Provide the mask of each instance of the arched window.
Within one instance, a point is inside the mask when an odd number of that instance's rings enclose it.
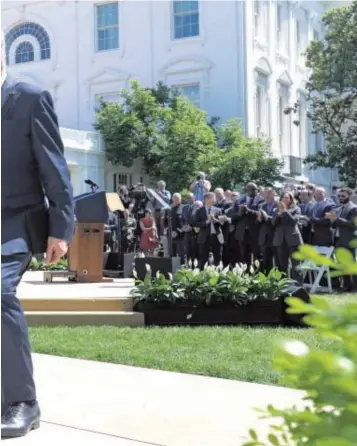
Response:
[[[24,22],[12,28],[6,35],[5,39],[6,51],[6,55],[7,63],[9,63],[9,55],[10,49],[15,40],[22,36],[30,35],[35,38],[38,42],[40,49],[39,59],[43,60],[51,58],[51,49],[50,40],[48,34],[45,29],[41,26],[35,23],[29,22]],[[17,55],[18,47],[16,50],[15,62],[18,63],[17,59]],[[33,46],[27,42],[22,42],[32,46],[32,54],[34,54]],[[30,60],[24,60],[24,62],[28,62]],[[32,60],[36,60],[35,59],[34,55]]]
[[[33,45],[29,42],[22,42],[17,46],[15,54],[15,62],[16,64],[29,62],[34,61],[34,50]]]

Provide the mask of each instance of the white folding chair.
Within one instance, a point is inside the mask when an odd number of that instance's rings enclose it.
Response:
[[[309,289],[312,294],[318,290],[325,291],[332,293],[332,285],[331,281],[330,270],[328,266],[318,266],[311,261],[307,260],[300,265],[300,269],[302,270],[304,279],[304,286],[305,288]],[[318,253],[332,259],[334,247],[330,247],[314,246],[314,247]],[[324,275],[326,276],[327,280],[327,287],[321,286],[320,282]],[[306,278],[309,282],[305,282]]]

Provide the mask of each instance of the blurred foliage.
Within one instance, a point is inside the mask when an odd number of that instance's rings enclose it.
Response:
[[[278,409],[270,405],[263,411],[264,417],[283,420],[271,426],[271,431],[267,439],[261,440],[254,428],[249,431],[250,439],[242,446],[357,446],[357,301],[343,306],[334,305],[319,297],[312,297],[310,305],[297,298],[291,297],[286,299],[289,306],[287,311],[292,314],[305,314],[304,321],[324,338],[333,339],[340,343],[341,347],[338,353],[330,351],[309,350],[306,344],[296,340],[287,341],[279,347],[275,361],[275,368],[284,375],[284,384],[294,388],[304,390],[306,395],[301,405],[285,409]],[[341,248],[336,251],[336,262],[318,254],[313,247],[304,245],[294,257],[304,260],[310,259],[315,265],[332,267],[337,275],[357,274],[357,265],[350,252]]]

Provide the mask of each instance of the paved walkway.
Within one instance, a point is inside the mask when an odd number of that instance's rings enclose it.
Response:
[[[301,393],[292,390],[269,386],[258,385],[234,381],[144,369],[133,367],[40,355],[34,355],[35,371],[38,388],[38,397],[41,405],[43,422],[40,430],[30,433],[25,439],[9,440],[9,445],[43,446],[48,445],[55,446],[70,443],[80,446],[87,444],[102,446],[141,446],[145,445],[164,446],[241,446],[244,442],[243,438],[251,426],[258,427],[260,432],[265,433],[267,429],[267,422],[259,419],[259,415],[255,412],[254,407],[265,407],[269,402],[281,406],[290,406],[301,401]]]

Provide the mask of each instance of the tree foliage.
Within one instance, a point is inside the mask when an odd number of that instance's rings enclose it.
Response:
[[[136,159],[141,159],[145,170],[152,179],[162,179],[173,192],[187,187],[199,171],[204,171],[209,174],[214,185],[230,188],[237,184],[253,180],[261,184],[268,184],[280,179],[281,161],[272,157],[268,143],[258,139],[245,137],[241,125],[235,119],[219,127],[217,117],[207,118],[205,113],[180,95],[178,91],[161,83],[151,89],[142,88],[135,80],[129,89],[122,90],[120,103],[103,103],[97,113],[96,127],[104,138],[107,158],[112,164],[130,167]]]
[[[311,41],[306,52],[306,64],[312,71],[307,83],[308,99],[311,105],[308,115],[311,119],[314,132],[321,132],[326,142],[326,152],[318,148],[317,152],[307,157],[306,162],[314,169],[320,167],[337,168],[341,181],[352,187],[357,187],[357,46],[357,1],[354,1],[351,5],[330,10],[325,13],[323,23],[326,33],[323,41]],[[295,113],[301,104],[297,103],[291,108]]]
[[[237,184],[245,184],[249,181],[253,181],[260,185],[272,185],[273,183],[282,179],[280,171],[283,165],[282,161],[272,156],[269,141],[245,137],[239,120],[231,120],[217,129],[217,135],[219,143],[219,150],[212,152],[211,156],[205,159],[206,167],[206,171],[210,172],[214,184],[219,185],[225,188],[233,189]]]
[[[101,108],[97,114],[96,129],[100,131],[105,141],[107,158],[112,164],[130,167],[136,158],[142,159],[145,170],[153,178],[159,178],[165,181],[172,190],[179,190],[187,185],[199,169],[200,156],[215,151],[217,147],[215,134],[211,126],[207,123],[205,113],[180,96],[177,91],[159,83],[156,88],[148,89],[141,87],[138,82],[133,81],[130,89],[124,89],[121,93],[122,103],[102,103]]]

